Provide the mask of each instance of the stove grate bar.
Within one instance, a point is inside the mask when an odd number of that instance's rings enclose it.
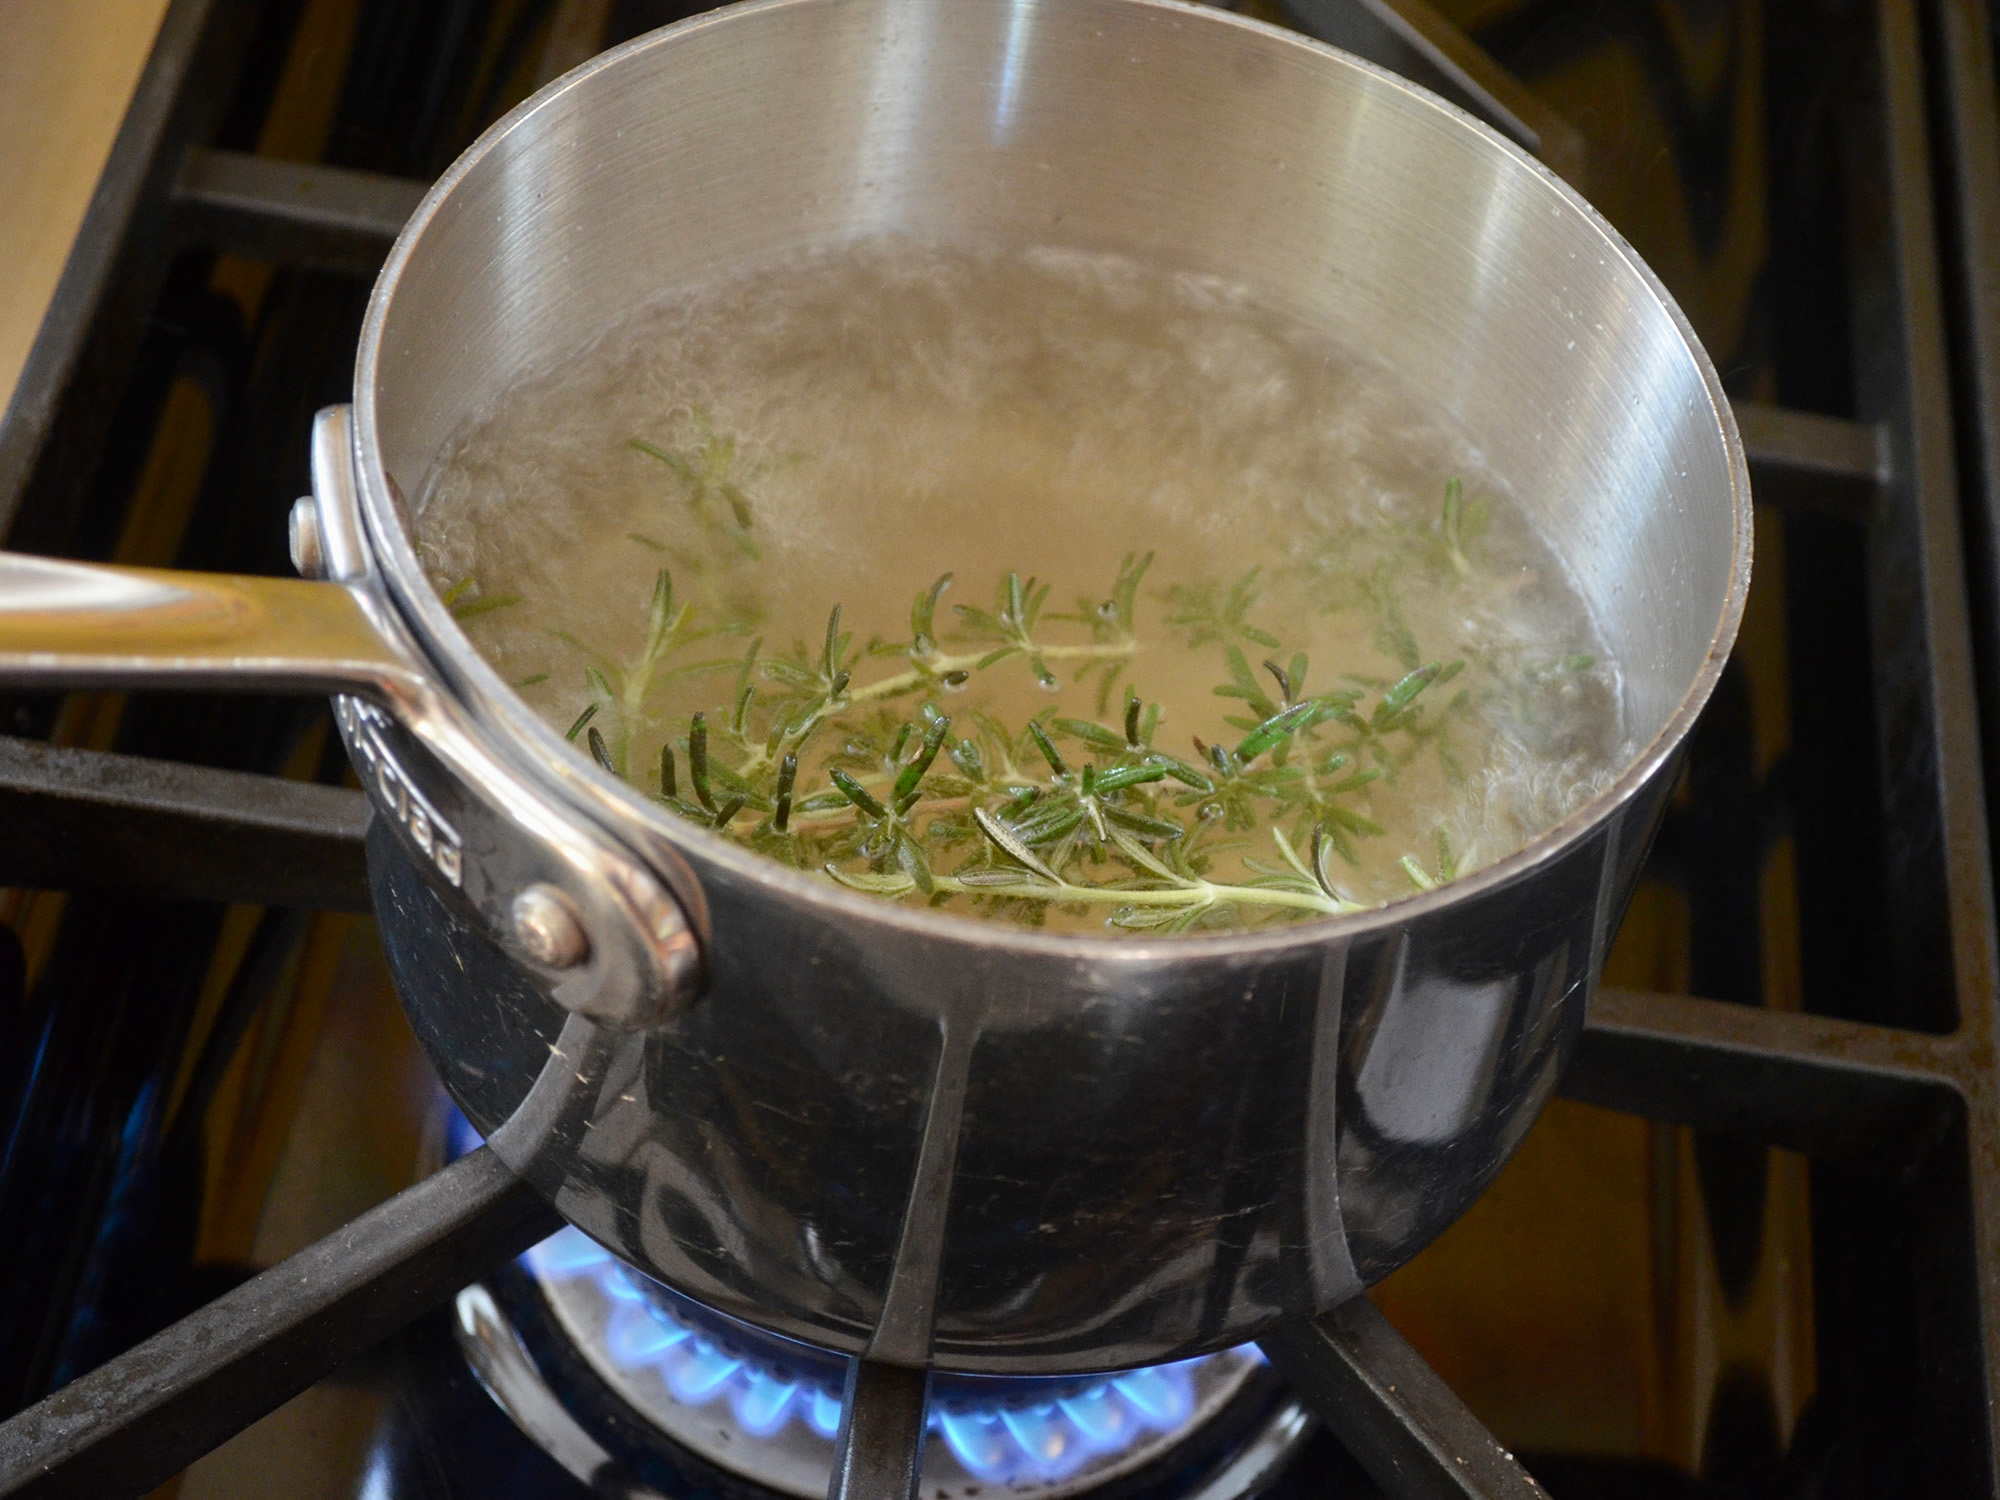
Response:
[[[1593,998],[1575,1057],[1558,1090],[1567,1098],[1631,1114],[1758,1139],[1877,1176],[1902,1177],[1916,1170],[1962,1116],[1960,1047],[1953,1037],[1662,993],[1604,989]]]
[[[101,462],[118,404],[171,259],[171,189],[185,143],[209,138],[226,109],[257,16],[253,0],[171,0],[161,21],[153,46],[10,402],[0,416],[0,537],[25,550],[59,550]],[[21,527],[25,511],[40,525]]]
[[[1439,93],[1540,158],[1551,170],[1582,190],[1589,161],[1584,138],[1566,119],[1521,82],[1427,0],[1278,0],[1279,7],[1299,28],[1318,39],[1355,53]]]
[[[184,241],[253,258],[329,270],[373,275],[430,185],[422,180],[310,163],[299,163],[197,146],[187,150],[174,186],[175,234]]]
[[[0,1496],[81,1497],[98,1500],[142,1494],[349,1360],[373,1347],[492,1267],[555,1231],[561,1220],[483,1146],[0,1425]]]
[[[1787,513],[1819,513],[1866,525],[1872,521],[1891,478],[1889,429],[1885,425],[1855,421],[1761,402],[1739,400],[1731,403],[1752,478],[1755,503]]]
[[[1950,1037],[1652,992],[1603,990],[1593,1000],[1574,1062],[1560,1087],[1566,1097],[1627,1113],[1748,1136],[1879,1175],[1901,1176],[1920,1164],[1962,1112],[1959,1048]],[[368,899],[362,841],[369,810],[360,792],[104,752],[59,749],[0,736],[0,818],[11,834],[0,854],[0,885],[41,889],[135,888],[167,897],[239,901],[308,909],[366,911]]]
[[[1805,478],[1881,486],[1890,478],[1887,427],[1751,400],[1735,400],[1730,404],[1753,472],[1760,467]]]
[[[8,832],[0,847],[0,886],[31,889],[137,889],[160,896],[322,910],[367,911],[369,902],[362,842],[368,818],[367,800],[356,790],[106,752],[54,748],[35,741],[0,736],[0,823]]]
[[[925,1436],[929,1372],[890,1365],[866,1358],[854,1358],[848,1364],[828,1500],[915,1500]]]
[[[1266,1336],[1260,1344],[1280,1371],[1383,1490],[1397,1500],[1548,1500],[1546,1493],[1485,1428],[1365,1296],[1357,1296],[1327,1314]]]

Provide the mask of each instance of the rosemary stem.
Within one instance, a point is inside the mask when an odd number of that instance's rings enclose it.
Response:
[[[833,808],[808,813],[794,810],[789,821],[793,827],[815,827],[851,820],[851,809]],[[961,810],[973,805],[973,798],[969,796],[947,798],[925,798],[922,805],[925,814],[933,814]],[[865,776],[857,776],[855,780],[865,786],[883,784],[888,778]]]
[[[1058,884],[1026,879],[1014,886],[972,885],[947,875],[935,875],[933,880],[938,891],[986,897],[1002,896],[1040,900],[1061,904],[1070,902],[1163,907],[1202,907],[1222,903],[1283,907],[1336,915],[1363,909],[1357,905],[1324,895],[1274,888],[1196,881],[1167,889],[1128,889]]]
[[[974,670],[987,653],[975,653],[961,656],[933,654],[923,659],[924,665],[919,669],[895,675],[848,692],[845,699],[850,705],[877,701],[918,689],[954,671]],[[1108,660],[1132,655],[1138,646],[1136,641],[1034,647],[1034,654],[1045,660]]]

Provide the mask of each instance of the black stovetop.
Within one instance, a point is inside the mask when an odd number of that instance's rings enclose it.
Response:
[[[1563,1094],[1486,1203],[1364,1306],[1323,1320],[1321,1361],[1296,1393],[1328,1423],[1261,1492],[1416,1495],[1528,1494],[1503,1441],[1555,1497],[2000,1495],[2000,1077],[1995,1071],[1996,948],[1985,780],[2000,684],[2000,151],[1992,9],[1960,0],[1247,0],[1235,8],[1324,30],[1481,110],[1579,185],[1669,283],[1736,398],[1758,496],[1758,575],[1743,640],[1709,712]],[[44,1472],[47,1493],[135,1493],[216,1448],[180,1481],[182,1495],[564,1495],[589,1489],[524,1436],[473,1378],[453,1326],[449,1295],[552,1228],[545,1211],[476,1152],[364,1219],[338,1244],[307,1245],[413,1178],[434,1092],[369,953],[359,805],[322,708],[285,699],[78,695],[0,701],[0,1298],[0,1453],[0,1495]],[[0,534],[19,551],[285,575],[284,511],[303,488],[311,413],[345,398],[369,277],[422,186],[505,107],[596,48],[700,8],[665,0],[175,0],[0,436]],[[732,1482],[692,1466],[677,1493],[726,1493]],[[251,1274],[296,1249],[282,1285]]]

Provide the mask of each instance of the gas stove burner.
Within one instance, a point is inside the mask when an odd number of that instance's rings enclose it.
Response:
[[[594,1483],[617,1471],[621,1494],[671,1493],[681,1485],[634,1486],[648,1466],[631,1441],[634,1431],[668,1439],[667,1453],[692,1457],[757,1491],[814,1500],[826,1494],[842,1407],[843,1358],[750,1327],[683,1298],[627,1266],[577,1230],[567,1228],[536,1246],[499,1276],[459,1294],[459,1340],[484,1385],[530,1437],[578,1477]],[[1310,1434],[1313,1423],[1300,1406],[1280,1393],[1261,1353],[1250,1347],[1115,1375],[1010,1378],[939,1375],[932,1382],[921,1493],[936,1500],[988,1492],[1048,1500],[1107,1489],[1186,1500],[1236,1500],[1261,1488]]]
[[[840,1417],[844,1359],[737,1324],[678,1296],[625,1265],[578,1231],[570,1228],[535,1247],[525,1258],[557,1322],[603,1381],[674,1440],[767,1488],[810,1499],[826,1493]],[[938,1376],[933,1379],[923,1471],[927,1490],[961,1495],[992,1485],[1053,1500],[1144,1467],[1223,1409],[1264,1361],[1253,1347],[1112,1376],[1033,1378]]]
[[[665,1471],[682,1477],[687,1455],[758,1493],[820,1500],[828,1488],[841,1413],[845,1358],[753,1327],[680,1295],[624,1263],[576,1228],[564,1228],[457,1298],[458,1340],[480,1381],[529,1437],[579,1478],[595,1483],[616,1472],[618,1494],[637,1500],[686,1488],[673,1482],[650,1489],[641,1481],[667,1438]],[[1260,1350],[1248,1345],[1195,1359],[1106,1375],[1023,1377],[936,1375],[931,1384],[920,1493],[932,1500],[964,1500],[995,1489],[1026,1500],[1115,1492],[1120,1500],[1239,1500],[1260,1490],[1292,1457],[1317,1425],[1301,1405],[1284,1393]],[[446,1107],[436,1141],[444,1158],[456,1158],[481,1142],[461,1113]]]

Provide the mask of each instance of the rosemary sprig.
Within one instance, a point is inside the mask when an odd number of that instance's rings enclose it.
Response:
[[[618,658],[555,631],[584,657],[584,700],[568,732],[605,768],[629,777],[634,749],[662,731],[651,716],[662,683],[728,671],[728,694],[658,743],[656,799],[673,812],[801,869],[876,895],[953,902],[1038,925],[1049,911],[1100,912],[1111,927],[1151,933],[1360,910],[1334,876],[1337,862],[1360,867],[1362,841],[1384,837],[1369,800],[1429,747],[1462,780],[1443,723],[1475,690],[1442,691],[1468,664],[1424,655],[1399,606],[1404,574],[1471,579],[1482,565],[1486,513],[1452,480],[1434,523],[1359,564],[1353,576],[1393,675],[1314,685],[1311,662],[1259,622],[1267,575],[1173,585],[1159,592],[1164,618],[1190,649],[1215,648],[1232,741],[1161,744],[1162,711],[1123,681],[1140,649],[1139,603],[1154,554],[1128,553],[1105,591],[1052,610],[1050,584],[1014,571],[999,578],[988,605],[948,601],[950,572],[912,596],[906,638],[858,640],[835,605],[816,640],[774,653],[759,636],[733,655],[708,657],[689,649],[715,636],[748,634],[741,622],[706,623],[658,569],[637,647]],[[736,443],[696,412],[691,438],[676,449],[634,438],[632,447],[670,469],[696,512],[747,540],[755,515]],[[946,705],[983,673],[1022,671],[1045,692],[1094,689],[1094,711],[1075,713],[1054,702],[1011,728],[980,708],[948,714]],[[1415,890],[1453,880],[1463,862],[1439,827],[1433,853],[1390,860]],[[481,596],[469,578],[446,601],[497,610],[519,599]],[[1589,657],[1564,657],[1537,668],[1553,679],[1591,666]],[[1478,693],[1528,693],[1540,683],[1526,671]],[[632,542],[664,555],[665,544],[635,531]],[[1226,855],[1240,875],[1222,879],[1214,862]]]
[[[510,593],[491,595],[483,594],[475,577],[469,575],[440,590],[441,601],[456,620],[462,622],[518,605],[522,602],[521,595]]]
[[[693,511],[707,524],[719,529],[743,555],[754,560],[761,554],[752,536],[753,513],[751,500],[744,486],[763,475],[757,470],[747,470],[741,461],[736,437],[719,432],[704,410],[696,407],[690,411],[691,440],[678,448],[636,437],[629,439],[628,447],[663,464],[678,479]],[[634,533],[632,539],[659,550],[659,544]]]
[[[1447,831],[1440,826],[1436,831],[1436,860],[1433,870],[1428,871],[1410,855],[1404,855],[1399,862],[1403,872],[1417,890],[1426,892],[1434,890],[1456,878],[1458,871],[1458,861],[1452,849]]]
[[[1152,554],[1140,559],[1128,558],[1113,591],[1111,615],[1093,613],[1094,640],[1083,643],[1052,643],[1037,639],[1036,628],[1050,588],[1011,572],[999,586],[993,610],[955,605],[963,626],[953,640],[985,644],[984,649],[961,653],[943,652],[934,633],[937,604],[953,577],[948,572],[913,601],[909,642],[876,647],[872,654],[908,657],[913,667],[861,685],[852,681],[860,655],[852,647],[852,636],[839,632],[837,605],[831,615],[825,640],[816,658],[801,645],[789,659],[773,659],[763,664],[763,675],[817,706],[848,708],[878,703],[916,693],[961,689],[973,675],[1016,657],[1025,659],[1038,684],[1051,691],[1061,686],[1049,662],[1081,662],[1077,682],[1092,670],[1128,659],[1138,645],[1130,627],[1132,596]]]
[[[1464,499],[1462,481],[1454,477],[1447,481],[1440,523],[1440,535],[1447,559],[1453,571],[1462,579],[1472,577],[1477,570],[1473,559],[1480,549],[1489,522],[1489,505],[1483,498],[1468,504]]]
[[[1051,661],[1124,662],[1136,647],[1136,594],[1150,557],[1128,557],[1105,600],[1061,616],[1045,610],[1049,587],[1010,573],[998,586],[991,611],[961,605],[955,643],[969,639],[979,652],[948,652],[939,641],[940,604],[953,579],[947,574],[913,599],[908,641],[859,647],[835,606],[815,647],[772,658],[755,638],[739,658],[682,664],[676,651],[708,636],[663,569],[656,577],[642,643],[623,663],[597,656],[584,672],[589,699],[573,725],[599,763],[622,774],[653,685],[667,675],[732,667],[734,684],[724,709],[698,712],[660,748],[658,798],[676,813],[857,890],[943,902],[958,898],[1032,922],[1050,908],[1101,909],[1118,929],[1178,931],[1203,923],[1357,910],[1329,874],[1333,856],[1357,862],[1357,841],[1383,830],[1355,801],[1386,771],[1382,763],[1415,754],[1427,696],[1464,666],[1431,661],[1375,686],[1312,689],[1306,654],[1264,658],[1256,673],[1237,640],[1217,638],[1227,679],[1214,691],[1243,705],[1235,744],[1195,742],[1192,761],[1157,746],[1160,709],[1129,689],[1119,715],[1087,717],[1046,709],[1013,731],[977,709],[960,737],[940,700],[975,674],[1023,659],[1039,681]],[[1248,834],[1267,829],[1277,862],[1242,856],[1246,879],[1216,879],[1208,864],[1223,847],[1213,832]],[[1456,872],[1442,841],[1435,873],[1411,857],[1403,870],[1422,889]],[[912,669],[857,685],[856,669],[885,655],[903,655]],[[1253,574],[1232,589],[1207,592],[1240,618],[1254,602]],[[1041,627],[1055,618],[1089,627],[1090,642],[1049,642]],[[914,716],[892,706],[897,699],[920,695]]]
[[[1111,924],[1130,930],[1170,926],[1184,928],[1218,907],[1257,906],[1317,914],[1337,914],[1364,909],[1326,890],[1298,860],[1279,829],[1270,830],[1276,844],[1299,873],[1247,884],[1214,882],[1177,873],[1121,831],[1111,835],[1120,855],[1140,873],[1137,879],[1103,884],[1078,884],[1059,877],[988,816],[980,822],[997,847],[1015,861],[1015,868],[1000,866],[953,875],[930,874],[926,882],[907,872],[859,874],[828,865],[825,872],[840,884],[890,898],[921,889],[924,893],[1008,898],[1043,904],[1111,905]]]
[[[1166,595],[1170,608],[1167,623],[1187,629],[1187,645],[1196,648],[1216,642],[1247,642],[1268,649],[1278,649],[1278,638],[1248,621],[1248,613],[1258,603],[1261,568],[1254,567],[1240,579],[1226,587],[1213,582],[1171,587]]]
[[[633,734],[645,723],[647,699],[658,682],[671,678],[704,673],[738,665],[734,657],[667,665],[669,658],[685,647],[716,636],[741,632],[741,625],[726,624],[699,629],[692,627],[692,602],[676,603],[671,573],[665,568],[658,570],[648,604],[646,632],[635,652],[623,662],[614,661],[564,630],[553,630],[550,634],[591,658],[583,674],[590,704],[567,733],[572,741],[598,711],[609,711],[615,732],[607,738],[612,770],[625,776]]]

